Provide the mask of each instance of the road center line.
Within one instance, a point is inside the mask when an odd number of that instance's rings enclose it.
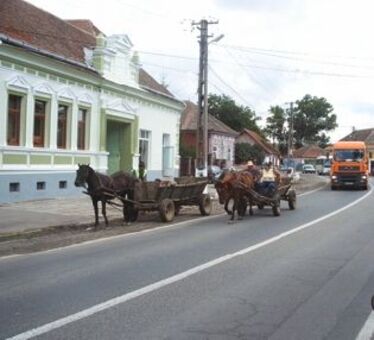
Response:
[[[365,194],[365,195],[343,207],[328,214],[300,226],[259,243],[231,254],[228,254],[165,279],[154,283],[139,289],[111,299],[83,310],[30,330],[7,339],[5,340],[26,340],[49,332],[74,322],[88,317],[95,314],[131,300],[164,287],[210,268],[219,264],[254,251],[278,241],[289,236],[297,233],[350,208],[362,201],[372,193],[373,189]]]

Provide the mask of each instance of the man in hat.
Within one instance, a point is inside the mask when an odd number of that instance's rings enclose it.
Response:
[[[253,177],[255,182],[257,182],[260,177],[261,177],[261,173],[260,172],[256,167],[253,161],[249,159],[246,165],[246,169],[245,170],[250,173]]]

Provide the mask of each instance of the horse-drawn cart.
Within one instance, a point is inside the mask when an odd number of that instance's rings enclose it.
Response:
[[[139,211],[158,211],[161,219],[164,222],[169,222],[173,220],[175,215],[177,215],[182,206],[198,206],[202,216],[210,215],[212,208],[212,203],[209,195],[203,193],[204,190],[208,182],[206,179],[192,178],[176,178],[175,183],[160,181],[140,182],[135,184],[134,196],[134,200],[123,200],[124,204],[128,204],[132,205],[134,216],[133,220],[136,220]]]
[[[280,204],[281,200],[287,201],[290,210],[294,210],[296,207],[296,190],[292,187],[291,182],[287,184],[283,184],[279,185],[275,192],[270,196],[265,195],[254,190],[249,188],[248,193],[251,204],[257,205],[258,209],[263,209],[264,206],[271,206],[274,216],[280,216]]]

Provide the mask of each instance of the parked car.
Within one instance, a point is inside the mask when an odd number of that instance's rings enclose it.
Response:
[[[315,167],[311,164],[307,164],[303,165],[303,171],[301,171],[305,174],[309,173],[311,174],[315,174],[316,172],[316,171]]]

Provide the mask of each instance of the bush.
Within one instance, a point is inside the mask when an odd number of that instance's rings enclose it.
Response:
[[[252,145],[248,143],[238,143],[236,144],[235,145],[235,163],[238,164],[243,163],[249,160],[249,159],[253,160],[256,164],[262,164],[265,158],[265,154],[261,148],[257,145],[256,144]]]

